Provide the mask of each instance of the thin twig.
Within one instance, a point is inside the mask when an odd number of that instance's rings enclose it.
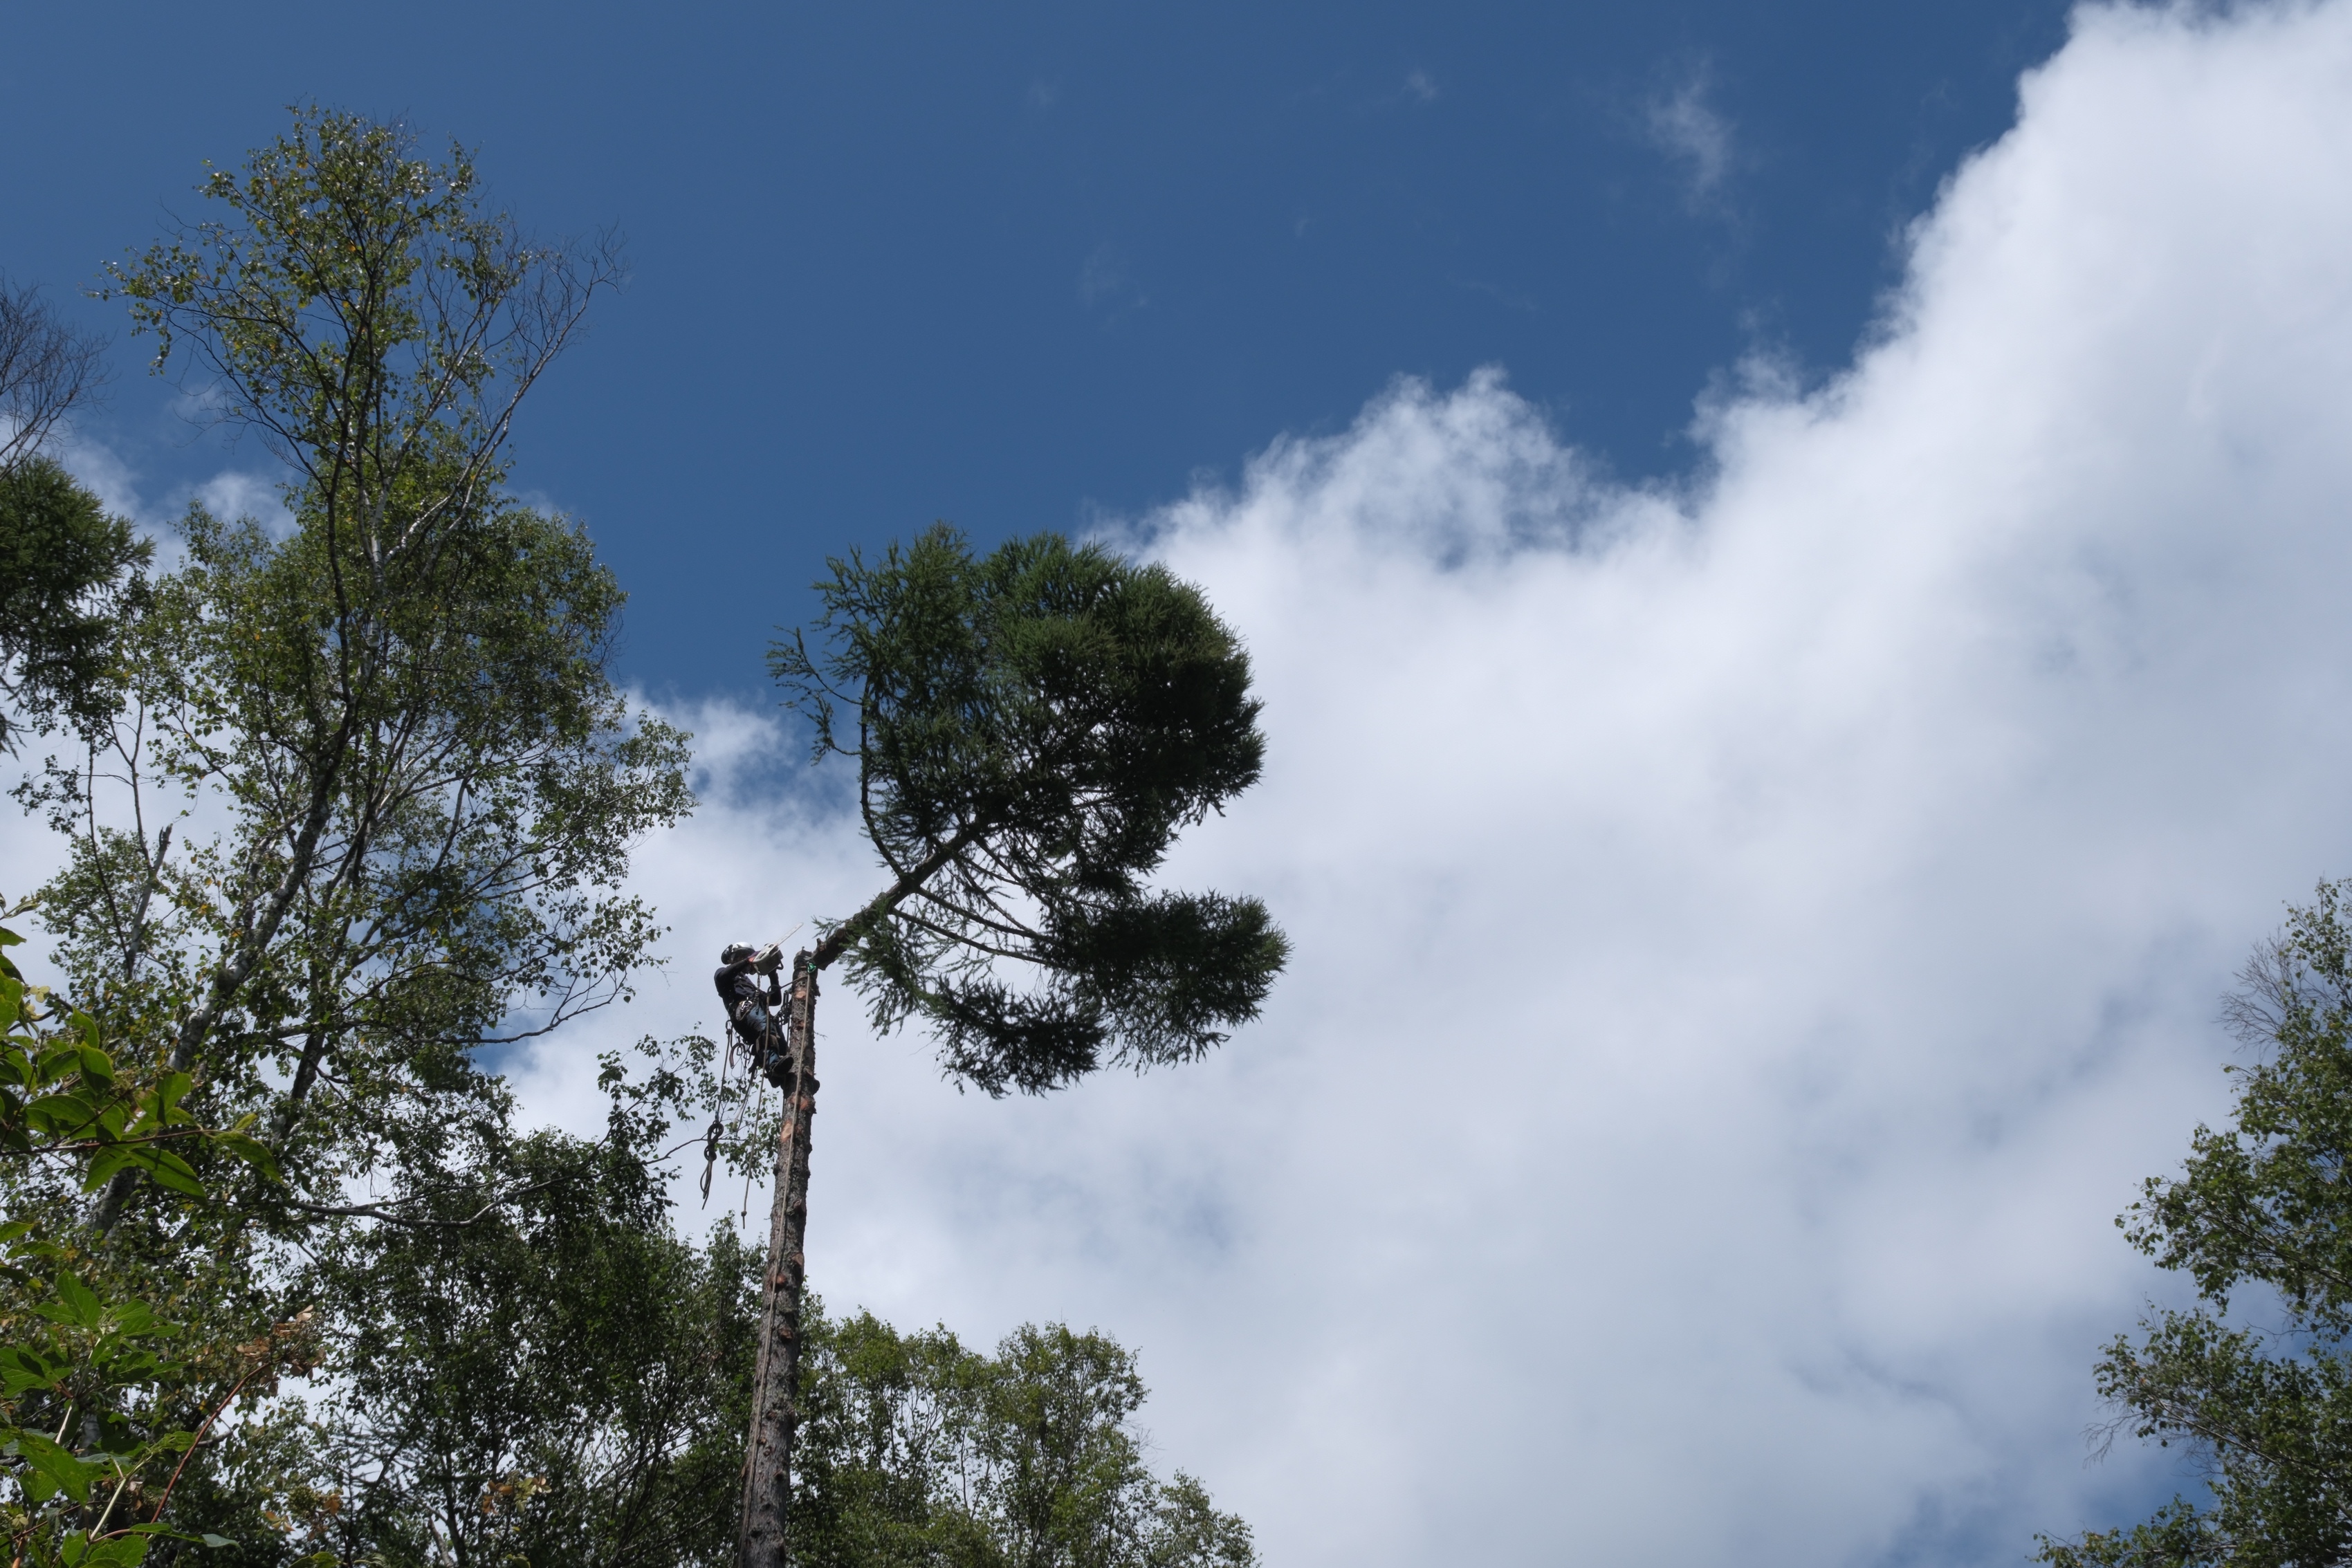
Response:
[[[352,1206],[320,1206],[292,1199],[283,1200],[288,1207],[319,1216],[368,1218],[412,1228],[455,1228],[471,1225],[497,1207],[511,1200],[555,1186],[555,1177],[495,1196],[464,1220],[422,1220],[406,1218],[387,1211],[393,1204],[418,1201],[415,1198],[392,1199],[386,1203]]]

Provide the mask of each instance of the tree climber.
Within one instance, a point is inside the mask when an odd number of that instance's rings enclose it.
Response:
[[[740,942],[724,946],[713,980],[735,1035],[744,1045],[752,1072],[763,1072],[772,1083],[782,1088],[789,1068],[782,1019],[782,996],[777,972],[782,960],[780,943],[758,949]],[[713,1104],[714,1117],[706,1133],[705,1165],[700,1184],[703,1201],[708,1202],[712,1176],[724,1133],[724,1089]],[[721,1080],[730,1076],[733,1051],[730,1045]]]
[[[782,997],[778,973],[782,956],[780,943],[756,949],[749,944],[734,943],[721,950],[721,966],[714,974],[715,986],[734,1028],[748,1051],[753,1071],[763,1072],[772,1083],[782,1086],[786,1066],[782,1015]]]

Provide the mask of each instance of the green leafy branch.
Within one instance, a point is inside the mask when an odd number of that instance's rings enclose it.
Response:
[[[49,1327],[37,1337],[21,1324],[0,1350],[0,1386],[12,1414],[36,1407],[57,1416],[56,1432],[0,1425],[0,1471],[16,1494],[0,1501],[0,1526],[8,1531],[12,1568],[78,1568],[84,1564],[136,1565],[156,1537],[215,1547],[233,1543],[215,1533],[191,1534],[161,1520],[194,1452],[215,1421],[254,1384],[286,1372],[308,1372],[316,1360],[315,1334],[306,1314],[236,1349],[237,1375],[193,1431],[171,1427],[139,1437],[116,1406],[126,1391],[158,1391],[190,1381],[190,1368],[161,1353],[160,1343],[180,1335],[179,1326],[158,1321],[142,1301],[103,1298],[68,1269],[57,1273],[52,1296],[33,1310]],[[145,1479],[175,1456],[170,1473],[150,1502]],[[87,1435],[79,1450],[68,1443],[79,1418]],[[26,1226],[5,1227],[8,1242],[22,1245]]]
[[[42,988],[28,986],[4,949],[23,940],[16,933],[0,927],[0,1155],[83,1158],[82,1189],[94,1190],[122,1169],[141,1171],[169,1190],[201,1199],[205,1188],[185,1159],[167,1144],[197,1139],[275,1177],[269,1151],[245,1130],[251,1118],[227,1130],[205,1129],[182,1103],[194,1087],[188,1072],[168,1071],[144,1083],[123,1074],[103,1045],[98,1022],[87,1013],[62,1009]],[[64,1026],[49,1033],[38,1027],[45,1023]]]
[[[192,1431],[168,1418],[177,1392],[200,1380],[185,1361],[167,1354],[179,1331],[130,1291],[88,1281],[85,1259],[71,1245],[45,1237],[32,1219],[0,1222],[0,1272],[43,1295],[0,1316],[0,1527],[7,1535],[11,1568],[132,1567],[158,1537],[212,1546],[229,1543],[216,1535],[190,1535],[163,1523],[162,1515],[190,1457],[217,1417],[257,1380],[309,1368],[312,1336],[307,1320],[281,1325],[236,1352],[236,1376]],[[147,1077],[119,1068],[91,1016],[59,1005],[45,988],[29,985],[4,950],[22,938],[0,927],[0,1159],[60,1158],[78,1163],[80,1190],[93,1192],[121,1173],[142,1174],[164,1188],[201,1201],[208,1195],[195,1169],[172,1144],[214,1148],[277,1178],[268,1150],[240,1127],[206,1129],[184,1103],[194,1086],[189,1074],[170,1070]],[[170,1461],[171,1473],[151,1498],[147,1487]]]
[[[21,1330],[0,1351],[0,1385],[16,1411],[35,1404],[58,1412],[55,1434],[17,1426],[0,1427],[0,1466],[17,1494],[0,1507],[13,1552],[11,1567],[140,1563],[151,1540],[158,1535],[215,1546],[229,1542],[218,1536],[190,1536],[160,1523],[160,1515],[189,1455],[217,1415],[236,1398],[250,1375],[240,1377],[195,1432],[169,1429],[142,1440],[107,1432],[104,1419],[92,1422],[99,1440],[79,1453],[66,1442],[79,1416],[89,1417],[110,1391],[176,1381],[185,1369],[160,1355],[151,1343],[176,1335],[177,1327],[156,1321],[143,1301],[106,1301],[71,1271],[58,1273],[52,1297],[34,1310],[53,1326],[38,1343]],[[172,1454],[181,1458],[152,1509],[142,1509],[141,1477]],[[16,1242],[26,1228],[21,1222],[5,1227]]]

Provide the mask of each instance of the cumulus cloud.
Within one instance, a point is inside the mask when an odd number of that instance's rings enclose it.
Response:
[[[1188,841],[1171,878],[1267,895],[1298,945],[1266,1019],[1200,1067],[999,1103],[941,1084],[919,1038],[870,1039],[848,992],[827,995],[810,1241],[814,1281],[834,1302],[988,1337],[1024,1319],[1097,1323],[1142,1349],[1161,1461],[1198,1471],[1282,1564],[2016,1562],[2032,1531],[2119,1519],[2180,1479],[2159,1456],[2081,1466],[2095,1347],[2166,1283],[2126,1251],[2107,1221],[2224,1102],[2213,1001],[2242,952],[2317,875],[2350,871],[2352,627],[2338,601],[2352,559],[2352,5],[2084,11],[2067,48],[2025,81],[2018,128],[1960,171],[1911,236],[1907,280],[1848,374],[1805,396],[1759,382],[1708,405],[1703,478],[1654,492],[1610,486],[1494,373],[1447,391],[1402,382],[1339,437],[1276,443],[1242,479],[1135,521],[1129,538],[1202,584],[1253,646],[1273,746],[1265,784]],[[642,852],[639,883],[674,925],[672,973],[527,1063],[521,1084],[541,1113],[592,1129],[596,1046],[719,1021],[704,975],[719,943],[856,906],[878,878],[828,785],[803,782],[794,736],[771,715],[714,706],[677,715],[701,734],[704,810]]]
[[[1142,1348],[1160,1452],[1247,1513],[1280,1564],[2015,1563],[2034,1531],[2116,1520],[2179,1481],[2156,1456],[2081,1465],[2095,1347],[2166,1283],[2124,1249],[2107,1221],[2224,1102],[2213,1001],[2242,954],[2318,875],[2352,871],[2351,709],[2352,186],[2352,5],[2084,11],[2065,50],[2025,80],[2018,127],[1960,170],[1911,237],[1907,281],[1848,373],[1808,396],[1761,385],[1709,406],[1706,475],[1682,489],[1609,486],[1492,372],[1450,391],[1402,382],[1339,437],[1276,443],[1232,490],[1197,493],[1132,528],[1248,636],[1268,706],[1265,782],[1186,842],[1171,879],[1265,894],[1298,947],[1266,1019],[1200,1067],[1000,1103],[942,1085],[919,1038],[869,1039],[850,993],[826,997],[810,1261],[829,1300],[988,1336],[1024,1318],[1099,1324]],[[716,706],[682,716],[704,734],[705,810],[643,854],[642,883],[676,925],[677,972],[526,1074],[532,1104],[590,1126],[588,1051],[604,1036],[717,1022],[704,975],[720,941],[855,907],[878,878],[835,800],[792,781],[797,739],[769,716]]]
[[[177,528],[190,502],[198,502],[225,521],[250,517],[257,521],[275,538],[285,538],[294,530],[294,520],[285,505],[280,479],[263,472],[226,467],[198,483],[180,483],[159,490],[142,483],[142,476],[111,444],[77,433],[58,447],[58,459],[112,512],[131,520],[142,534],[162,545],[166,568],[178,559]]]

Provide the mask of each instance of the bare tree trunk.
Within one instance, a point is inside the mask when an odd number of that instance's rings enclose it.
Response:
[[[817,970],[807,949],[795,954],[788,1026],[786,1097],[778,1144],[757,1364],[739,1541],[740,1568],[785,1568],[788,1553],[786,1521],[791,1455],[798,1415],[796,1406],[811,1124],[818,1084],[814,1070],[814,1015]]]
[[[786,1520],[792,1451],[797,1423],[796,1407],[811,1127],[818,1082],[814,1074],[814,1011],[820,970],[835,961],[900,903],[979,837],[983,824],[967,823],[864,908],[793,960],[793,986],[789,1003],[786,1095],[777,1152],[762,1311],[739,1531],[739,1568],[787,1568],[790,1548]]]

